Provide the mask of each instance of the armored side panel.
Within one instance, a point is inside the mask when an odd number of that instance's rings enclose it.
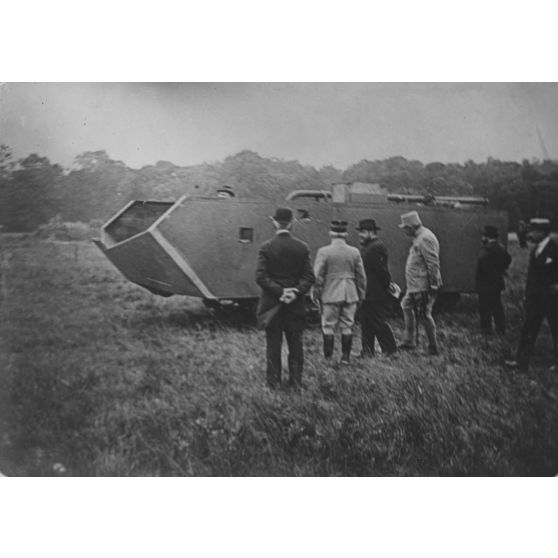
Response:
[[[205,198],[182,198],[176,204],[157,202],[133,202],[112,218],[103,228],[103,239],[98,244],[110,260],[130,280],[160,294],[182,294],[210,299],[242,299],[260,296],[254,277],[259,245],[275,234],[271,219],[276,205],[264,200]],[[471,292],[474,288],[474,273],[481,242],[480,230],[488,224],[498,227],[503,240],[507,234],[507,217],[505,212],[490,210],[482,206],[447,207],[422,205],[405,200],[395,203],[378,200],[366,203],[332,202],[326,197],[296,197],[285,202],[294,212],[296,220],[293,231],[295,235],[310,244],[312,260],[318,248],[329,242],[329,224],[332,219],[343,219],[350,223],[348,242],[358,247],[358,237],[355,227],[361,219],[373,217],[381,228],[380,235],[387,246],[390,257],[389,265],[393,278],[400,286],[405,287],[404,268],[411,240],[399,228],[400,214],[417,209],[426,227],[434,231],[440,242],[441,269],[445,292]]]
[[[207,298],[230,299],[255,298],[261,293],[255,282],[255,272],[259,247],[266,240],[273,237],[275,233],[271,218],[276,208],[275,204],[260,200],[189,198],[173,207],[157,225],[159,231],[189,263],[210,294]],[[308,198],[284,203],[293,209],[296,221],[293,231],[295,236],[309,244],[313,261],[317,249],[329,242],[329,227],[334,208],[328,200],[314,201]]]

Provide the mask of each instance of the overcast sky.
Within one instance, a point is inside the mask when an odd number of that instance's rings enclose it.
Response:
[[[241,84],[118,84],[3,83],[0,90],[0,142],[11,147],[17,159],[34,152],[69,167],[75,156],[85,151],[101,150],[135,168],[165,159],[180,166],[219,161],[244,149],[254,150],[263,156],[298,161],[316,166],[332,164],[341,169],[362,159],[380,159],[398,155],[427,162],[463,162],[469,159],[481,161],[489,157],[520,161],[525,158],[545,158],[545,147],[551,158],[558,158],[558,84],[269,84],[263,83]]]

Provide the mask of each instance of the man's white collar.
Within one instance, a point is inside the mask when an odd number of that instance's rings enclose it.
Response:
[[[550,240],[550,236],[546,236],[537,246],[535,253],[536,256],[539,256],[542,252]]]

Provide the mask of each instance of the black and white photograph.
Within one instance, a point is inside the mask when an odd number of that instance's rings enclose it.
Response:
[[[549,83],[4,83],[1,87],[1,164],[2,427],[0,471],[8,476],[551,476],[558,474],[558,98],[558,85]]]
[[[86,557],[396,557],[547,556],[552,548],[558,465],[558,108],[553,9],[547,0],[526,3],[422,1],[260,2],[76,2],[30,0],[2,6],[0,81],[0,545],[3,557]]]

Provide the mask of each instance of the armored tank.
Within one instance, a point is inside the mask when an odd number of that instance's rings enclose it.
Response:
[[[184,295],[202,298],[208,306],[226,302],[248,303],[260,295],[254,277],[259,245],[274,234],[271,218],[278,204],[290,207],[296,215],[292,233],[309,244],[313,258],[318,248],[329,242],[329,223],[333,218],[348,221],[350,225],[348,243],[358,247],[358,237],[355,229],[360,219],[373,218],[382,229],[380,235],[389,250],[389,265],[393,280],[405,289],[404,268],[410,240],[399,230],[400,214],[417,209],[425,226],[431,229],[439,239],[443,294],[473,292],[475,266],[481,243],[480,230],[486,225],[497,226],[502,240],[507,238],[507,213],[490,209],[486,199],[467,197],[428,197],[400,194],[385,194],[373,184],[339,184],[329,190],[298,190],[291,192],[281,204],[263,199],[245,199],[233,197],[185,196],[174,202],[148,201],[132,201],[104,224],[96,244],[127,279],[161,296]]]

